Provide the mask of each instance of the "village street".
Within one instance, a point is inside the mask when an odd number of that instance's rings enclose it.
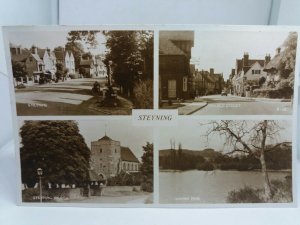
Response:
[[[100,82],[100,90],[104,88],[106,82],[106,78],[83,78],[81,79],[77,79],[67,80],[63,82],[43,84],[43,85],[36,84],[32,86],[28,86],[25,88],[15,90],[16,96],[17,111],[18,115],[82,115],[123,114],[130,114],[131,102],[119,96],[118,97],[124,104],[126,108],[118,107],[112,109],[97,107],[96,104],[98,99],[92,95],[92,88],[95,81]]]
[[[196,98],[194,103],[189,104],[200,104],[198,110],[195,110],[190,114],[195,115],[290,115],[292,112],[292,105],[290,101],[286,101],[279,99],[254,98],[250,98],[228,95],[229,96],[213,95]]]

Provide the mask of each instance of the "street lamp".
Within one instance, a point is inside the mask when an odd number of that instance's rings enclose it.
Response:
[[[108,79],[108,86],[111,86],[111,79],[112,71],[111,70],[113,62],[110,60],[109,62],[109,66]]]
[[[37,169],[37,174],[39,177],[39,186],[40,192],[39,190],[40,194],[40,202],[42,202],[42,183],[41,178],[43,174],[43,170],[40,168]]]

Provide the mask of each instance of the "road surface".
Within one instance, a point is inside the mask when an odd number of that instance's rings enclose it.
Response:
[[[283,102],[278,100],[268,99],[257,99],[234,96],[228,95],[229,96],[212,95],[210,96],[206,96],[195,99],[201,102],[207,102],[208,104],[204,107],[193,113],[192,115],[292,115],[292,106],[291,102]]]

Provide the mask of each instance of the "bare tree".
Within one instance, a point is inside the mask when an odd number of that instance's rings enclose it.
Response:
[[[244,121],[246,120],[239,121],[228,120],[224,121],[213,121],[209,122],[210,128],[206,133],[205,137],[209,138],[210,135],[214,133],[225,137],[224,147],[227,146],[234,149],[226,154],[234,154],[243,153],[248,155],[252,155],[260,161],[262,175],[264,179],[264,197],[266,201],[270,200],[272,197],[272,191],[266,165],[265,156],[266,152],[278,149],[280,147],[287,147],[288,143],[285,142],[274,145],[278,136],[279,131],[283,129],[279,126],[278,122],[274,121],[267,120],[259,121]]]

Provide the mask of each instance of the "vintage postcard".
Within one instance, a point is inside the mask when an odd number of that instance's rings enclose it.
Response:
[[[132,127],[130,119],[116,121],[66,120],[27,120],[19,122],[20,132],[20,150],[22,193],[22,202],[27,203],[39,202],[48,203],[124,204],[148,204],[153,203],[153,132],[151,128],[146,129],[138,127]],[[130,134],[126,131],[130,129]]]
[[[189,120],[180,122],[180,130],[172,128],[161,128],[159,136],[159,189],[160,203],[165,204],[214,204],[237,203],[289,203],[293,202],[292,179],[292,134],[291,121],[259,120],[224,120],[202,121]]]
[[[189,25],[102,25],[96,26],[77,26],[5,27],[3,31],[13,114],[15,127],[16,165],[18,169],[18,203],[22,205],[104,207],[291,207],[296,205],[297,176],[296,167],[298,82],[299,78],[298,39],[300,27]]]
[[[160,88],[159,103],[161,109],[178,109],[180,115],[292,115],[293,104],[297,41],[297,31],[212,31],[192,30],[190,31],[159,31],[159,74]]]
[[[17,115],[21,116],[64,115],[130,115],[133,109],[153,109],[153,31],[147,30],[124,30],[120,31],[108,30],[75,30],[71,29],[55,30],[30,30],[16,30],[7,34],[10,52],[11,70],[15,92]]]

